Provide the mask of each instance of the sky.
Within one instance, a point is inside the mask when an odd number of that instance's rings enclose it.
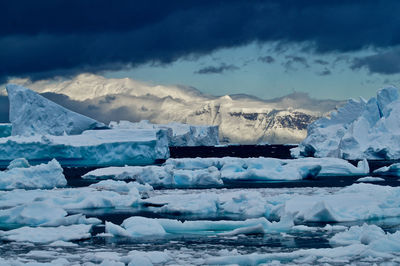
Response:
[[[209,0],[195,1],[166,1],[162,0],[134,1],[129,0],[111,1],[102,0],[92,1],[45,0],[41,1],[16,0],[0,2],[0,75],[0,84],[14,77],[28,78],[35,80],[59,77],[68,78],[81,73],[93,73],[111,77],[127,77],[156,84],[192,86],[205,93],[214,95],[237,94],[251,94],[264,99],[278,97],[294,92],[305,92],[315,98],[347,99],[361,96],[368,99],[380,88],[387,85],[400,86],[400,4],[397,0],[329,1],[274,0],[264,1]]]

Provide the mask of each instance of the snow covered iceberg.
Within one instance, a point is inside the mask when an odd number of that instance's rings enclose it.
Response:
[[[136,129],[165,129],[170,130],[168,135],[169,141],[169,146],[214,146],[219,144],[219,133],[218,126],[210,126],[194,125],[179,123],[174,122],[166,124],[153,124],[146,120],[142,120],[142,121],[138,123],[134,123],[127,121],[113,122],[109,123],[111,128]]]
[[[85,130],[101,128],[107,128],[104,124],[83,115],[73,112],[47,99],[35,92],[31,90],[21,86],[13,84],[8,84],[6,87],[9,99],[10,107],[10,112],[9,117],[12,124],[12,135],[19,135],[28,136],[38,134],[44,135],[47,134],[53,135],[74,134],[80,134]]]
[[[331,113],[330,118],[322,118],[309,125],[307,138],[296,148],[291,151],[293,156],[337,157],[347,159],[400,159],[400,104],[399,89],[392,87],[388,87],[378,91],[377,96],[372,98],[368,101],[361,99],[359,101],[351,100],[343,107],[336,112]]]
[[[293,160],[283,160],[272,158],[245,158],[225,157],[223,158],[196,158],[168,159],[164,165],[160,166],[148,166],[140,167],[136,166],[112,167],[97,169],[87,173],[82,177],[85,179],[102,179],[135,180],[143,184],[147,183],[154,186],[165,187],[214,187],[224,185],[224,183],[232,181],[275,181],[298,180],[310,178],[315,178],[319,176],[340,176],[355,175],[364,176],[369,174],[368,162],[365,160],[360,162],[357,167],[344,160],[336,158],[304,158]]]
[[[63,170],[59,163],[54,159],[46,164],[42,164],[35,166],[30,166],[28,162],[24,159],[17,159],[12,161],[8,167],[8,170],[4,171],[0,171],[0,189],[11,189],[22,188],[27,189],[44,188],[49,189],[47,188],[63,187],[67,185],[67,182],[63,174]]]
[[[55,136],[51,135],[17,136],[12,136],[5,138],[0,138],[0,162],[6,163],[14,159],[23,157],[31,161],[47,161],[53,158],[57,159],[61,165],[78,166],[84,165],[89,166],[132,165],[142,165],[153,164],[159,159],[167,159],[169,155],[167,132],[164,130],[133,130],[115,129],[113,130],[88,130],[79,135],[71,135]]]

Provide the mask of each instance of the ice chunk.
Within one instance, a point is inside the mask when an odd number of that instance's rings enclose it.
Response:
[[[18,159],[11,162],[8,170],[4,171],[0,171],[0,189],[7,189],[24,188],[28,189],[37,188],[47,188],[62,187],[67,185],[67,182],[63,174],[63,170],[59,163],[54,159],[46,164],[42,164],[35,166],[29,166],[29,163],[24,159]]]
[[[188,221],[182,222],[177,220],[167,219],[155,219],[135,216],[127,219],[122,223],[121,227],[111,223],[106,223],[106,232],[111,233],[117,236],[125,236],[129,235],[131,237],[154,236],[163,236],[167,234],[203,234],[207,235],[212,234],[230,235],[241,234],[255,234],[287,231],[291,229],[293,225],[293,219],[284,219],[279,222],[270,222],[264,218],[250,219],[243,221]]]
[[[376,182],[385,181],[385,179],[377,177],[368,176],[366,177],[365,177],[357,179],[356,183],[357,182]]]
[[[165,130],[132,130],[116,129],[114,130],[88,130],[79,135],[54,136],[50,135],[41,136],[37,135],[28,137],[15,136],[4,138],[0,138],[0,161],[10,161],[16,158],[24,157],[29,160],[49,160],[49,158],[56,158],[63,165],[69,165],[73,166],[82,165],[88,166],[117,165],[143,165],[152,164],[158,159],[167,159],[169,155],[168,141]]]
[[[373,172],[375,175],[384,176],[396,176],[396,177],[400,176],[400,163],[395,163],[389,166],[385,166],[378,169]]]
[[[167,129],[171,131],[168,135],[169,141],[169,146],[212,146],[219,145],[219,135],[218,126],[209,126],[193,125],[178,123],[174,122],[166,124],[151,124],[148,120],[143,120],[138,123],[134,123],[127,121],[113,122],[109,123],[111,128],[136,129]]]
[[[65,241],[78,240],[90,238],[91,234],[90,233],[92,225],[78,224],[80,225],[76,225],[53,227],[23,227],[16,229],[5,231],[0,232],[0,237],[7,240],[14,241],[20,241],[38,243],[49,243],[60,240]]]
[[[84,131],[90,129],[103,128],[107,128],[104,124],[95,120],[69,110],[47,99],[33,91],[18,85],[12,84],[8,84],[6,87],[10,104],[10,121],[12,124],[12,135],[21,135],[28,136],[38,134],[43,135],[48,134],[53,135],[74,134],[80,134]]]

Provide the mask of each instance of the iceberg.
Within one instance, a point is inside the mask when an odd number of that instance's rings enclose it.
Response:
[[[385,166],[375,170],[373,173],[374,175],[383,176],[390,176],[399,177],[400,175],[400,163],[395,163],[389,166]]]
[[[85,174],[82,178],[87,179],[103,179],[134,180],[143,184],[147,183],[153,186],[164,187],[216,187],[224,185],[226,182],[237,181],[263,181],[298,180],[323,176],[346,176],[351,175],[364,176],[369,174],[369,166],[366,160],[360,161],[357,167],[342,159],[334,158],[304,158],[293,160],[283,160],[272,158],[244,158],[226,157],[222,158],[198,158],[168,159],[163,166],[141,166],[110,167],[93,170]]]
[[[169,146],[212,146],[219,145],[219,133],[218,126],[214,126],[194,125],[173,122],[166,124],[152,124],[147,120],[143,120],[138,123],[133,123],[128,121],[124,121],[116,122],[112,121],[109,126],[112,128],[121,129],[164,129],[169,130],[168,138],[169,140]]]
[[[253,234],[262,234],[275,232],[276,233],[289,231],[293,225],[293,220],[289,218],[283,219],[279,222],[271,222],[264,218],[249,219],[242,221],[206,221],[188,221],[182,222],[177,220],[167,219],[155,219],[135,216],[127,219],[119,226],[109,222],[106,222],[106,232],[115,236],[130,237],[157,236],[163,236],[173,234],[192,234],[215,235],[222,235]]]
[[[54,159],[46,164],[42,164],[35,166],[30,166],[28,162],[24,159],[14,159],[9,165],[7,171],[0,171],[0,189],[17,189],[15,188],[34,189],[39,188],[48,189],[58,187],[63,187],[67,185],[67,181],[63,174],[63,170],[59,163]]]
[[[153,164],[160,159],[167,159],[169,156],[168,139],[165,130],[137,130],[115,129],[113,130],[88,130],[79,135],[70,135],[56,136],[50,135],[18,136],[12,136],[4,138],[0,138],[0,162],[8,162],[14,159],[23,157],[30,161],[48,161],[54,157],[64,166],[99,166],[122,165],[144,165]]]
[[[302,141],[298,147],[291,150],[294,157],[308,156],[321,157],[336,157],[346,159],[400,159],[400,118],[400,101],[398,88],[388,87],[378,91],[376,99],[375,96],[369,100],[360,99],[359,101],[351,100],[343,107],[336,112],[331,113],[330,118],[322,118],[309,125],[306,139]]]
[[[10,123],[0,123],[0,138],[11,136],[12,126],[12,124]]]
[[[79,225],[75,225],[52,227],[23,227],[7,231],[0,231],[0,237],[7,240],[12,241],[18,241],[38,243],[49,243],[60,240],[64,241],[68,241],[86,239],[91,237],[90,230],[91,232],[92,225],[77,224]]]
[[[81,134],[84,130],[95,129],[102,129],[107,128],[104,124],[95,120],[69,110],[47,99],[35,92],[31,90],[21,86],[13,84],[7,84],[6,89],[8,94],[10,106],[10,121],[12,124],[12,135],[18,135],[29,136],[37,134],[42,135],[50,134],[48,135]]]

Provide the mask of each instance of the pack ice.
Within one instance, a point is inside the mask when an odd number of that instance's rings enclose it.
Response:
[[[292,155],[296,156],[337,157],[347,159],[400,159],[400,107],[399,90],[394,87],[388,87],[378,91],[377,96],[367,101],[361,98],[359,101],[351,100],[343,107],[336,112],[332,112],[330,118],[322,118],[309,125],[307,137],[298,147],[292,150]]]
[[[169,130],[168,137],[170,146],[212,146],[219,145],[219,130],[218,126],[214,126],[194,125],[173,122],[166,124],[152,124],[147,120],[143,120],[138,123],[134,123],[127,121],[113,122],[109,123],[111,128],[134,129],[164,129]]]
[[[74,112],[67,109],[47,99],[35,92],[31,90],[21,86],[13,84],[8,84],[6,88],[8,95],[10,106],[10,112],[9,117],[12,124],[12,135],[21,135],[28,136],[38,134],[63,135],[80,134],[84,131],[90,129],[103,128],[107,127],[104,124],[90,118]]]
[[[88,179],[105,179],[109,178],[123,180],[135,180],[143,184],[148,183],[153,186],[170,187],[210,187],[220,186],[227,182],[234,181],[267,181],[290,180],[299,180],[321,176],[326,176],[333,175],[337,176],[358,175],[362,176],[369,174],[368,162],[365,160],[360,162],[358,167],[354,166],[346,161],[338,158],[304,158],[293,160],[283,160],[272,158],[245,158],[226,157],[222,158],[198,158],[168,159],[164,165],[160,166],[146,166],[142,167],[136,166],[114,167],[103,168],[94,170],[84,175],[83,178]]]

